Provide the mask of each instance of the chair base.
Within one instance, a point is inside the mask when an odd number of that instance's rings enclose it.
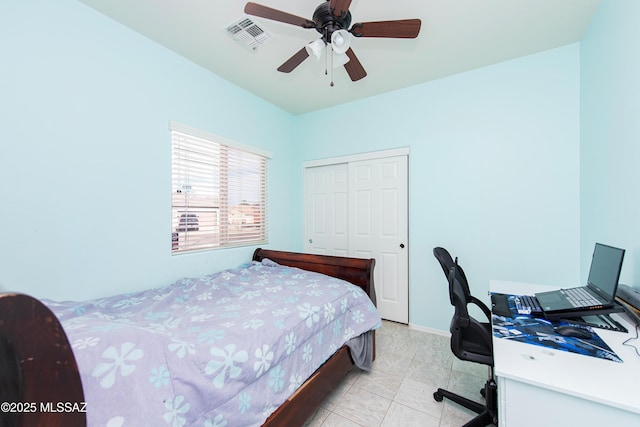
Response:
[[[491,424],[498,425],[497,410],[497,386],[494,380],[490,379],[486,383],[482,393],[486,398],[486,404],[482,404],[471,400],[446,390],[439,388],[433,395],[435,400],[439,402],[446,398],[478,414],[478,415],[462,427],[484,427]]]

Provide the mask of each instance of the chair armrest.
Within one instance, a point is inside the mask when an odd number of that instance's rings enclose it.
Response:
[[[471,296],[471,302],[480,308],[487,318],[490,323],[491,320],[491,312],[487,305],[477,298],[473,296]]]

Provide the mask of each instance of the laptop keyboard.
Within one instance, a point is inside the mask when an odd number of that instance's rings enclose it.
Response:
[[[600,300],[594,297],[588,292],[583,288],[573,288],[569,289],[560,290],[565,296],[570,303],[575,307],[586,307],[590,306],[601,305],[602,303]]]

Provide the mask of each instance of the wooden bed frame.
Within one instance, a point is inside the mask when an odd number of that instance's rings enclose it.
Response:
[[[83,389],[77,365],[67,337],[56,316],[38,300],[25,294],[0,294],[0,402],[14,402],[8,412],[4,406],[0,415],[0,427],[79,427],[86,426]],[[354,366],[348,348],[344,345],[328,360],[286,401],[266,420],[264,427],[301,426]],[[268,250],[257,248],[253,255],[254,262],[267,258],[280,264],[325,274],[346,280],[362,288],[375,301],[373,278],[375,259],[359,259]],[[375,334],[373,351],[375,358]]]
[[[354,366],[348,347],[343,346],[322,366],[285,402],[268,418],[263,426],[273,427],[278,426],[302,426],[322,402],[336,387]],[[361,259],[266,250],[258,248],[254,253],[253,260],[258,261],[267,258],[279,264],[316,272],[343,279],[360,287],[367,293],[375,304],[375,296],[373,274],[375,259]],[[373,339],[373,354],[375,359],[375,333]]]

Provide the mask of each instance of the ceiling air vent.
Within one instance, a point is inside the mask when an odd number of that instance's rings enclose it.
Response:
[[[245,16],[227,27],[226,30],[232,37],[232,38],[240,43],[248,49],[256,51],[257,47],[267,42],[272,36],[269,32],[247,16]]]

